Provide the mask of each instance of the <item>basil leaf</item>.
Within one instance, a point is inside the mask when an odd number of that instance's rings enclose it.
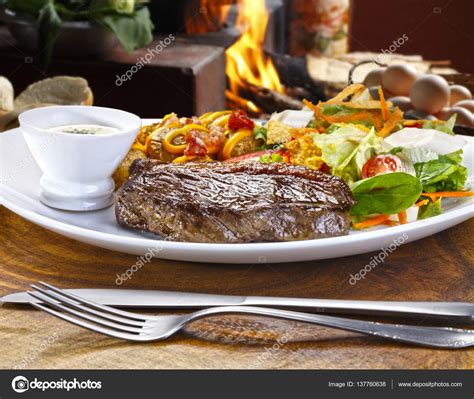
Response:
[[[438,201],[432,202],[430,201],[428,204],[421,206],[418,212],[417,220],[420,220],[435,216],[440,214],[444,211],[443,210],[441,203],[441,199],[436,200]]]
[[[145,7],[135,11],[132,15],[119,14],[102,16],[100,21],[115,34],[125,49],[129,52],[145,46],[151,42],[153,38],[152,33],[153,25],[150,19],[149,9]]]
[[[354,197],[358,203],[351,208],[351,214],[360,216],[374,214],[394,214],[402,211],[413,205],[419,197],[422,191],[422,186],[418,178],[409,174],[401,172],[395,172],[375,176],[367,179],[361,180],[352,185],[351,189]]]
[[[47,4],[42,7],[39,13],[38,22],[38,28],[40,55],[40,62],[43,67],[46,67],[49,63],[51,59],[55,42],[60,30],[62,21],[57,13],[53,0],[49,0]]]

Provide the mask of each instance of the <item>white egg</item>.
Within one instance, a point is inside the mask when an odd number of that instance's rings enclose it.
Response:
[[[416,80],[418,76],[418,72],[412,65],[406,64],[396,64],[388,67],[386,69],[382,76],[382,84],[384,88],[391,93],[396,96],[407,96],[410,92],[410,90]]]
[[[457,114],[456,121],[456,125],[461,125],[470,127],[474,127],[474,117],[472,113],[464,108],[460,107],[451,107],[448,113],[448,120],[453,114]]]
[[[384,73],[385,69],[386,68],[375,68],[368,73],[364,79],[363,84],[367,87],[382,85],[382,74]]]
[[[380,100],[379,94],[378,91],[378,86],[368,87],[369,93],[374,100]],[[393,97],[392,93],[391,93],[384,89],[382,89],[384,94],[385,99],[392,97]]]
[[[474,100],[464,100],[454,104],[455,107],[459,107],[464,108],[468,110],[472,113],[474,113]]]
[[[405,96],[396,96],[398,97],[393,97],[388,99],[388,101],[392,102],[392,103],[403,111],[408,111],[412,109],[413,109],[413,107],[409,98]]]
[[[442,110],[448,103],[449,99],[449,86],[445,79],[437,75],[426,74],[418,78],[413,85],[410,91],[410,99],[415,109],[431,114],[435,114]]]
[[[373,86],[368,88],[369,92],[369,93],[371,97],[375,100],[380,100],[380,99],[378,91],[378,86]]]
[[[451,86],[450,87],[450,97],[449,104],[452,105],[464,100],[468,100],[472,99],[472,93],[466,87],[459,85],[453,85]]]
[[[446,107],[443,108],[443,109],[436,114],[435,115],[438,120],[442,120],[447,121],[445,120],[449,119],[449,113],[451,109],[452,108]]]
[[[427,120],[436,120],[437,118],[433,115],[427,113],[423,111],[417,110],[410,110],[404,113],[404,117],[407,119]]]

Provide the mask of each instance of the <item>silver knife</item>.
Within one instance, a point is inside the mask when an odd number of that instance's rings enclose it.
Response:
[[[300,298],[249,296],[238,296],[180,292],[144,290],[112,289],[70,289],[65,291],[105,305],[128,308],[205,308],[217,306],[243,305],[250,306],[264,306],[280,308],[294,308],[310,310],[319,313],[333,313],[371,315],[410,316],[438,317],[470,322],[474,321],[474,304],[458,302],[420,302],[340,300]],[[2,303],[27,304],[33,299],[25,292],[20,292],[7,295],[0,299]]]

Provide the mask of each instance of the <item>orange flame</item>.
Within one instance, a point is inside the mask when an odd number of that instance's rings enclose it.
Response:
[[[226,51],[226,74],[229,80],[231,93],[238,95],[240,88],[246,87],[246,82],[259,86],[274,90],[280,92],[284,91],[277,72],[270,58],[266,57],[263,52],[263,47],[268,19],[268,13],[265,7],[265,0],[241,0],[239,3],[239,12],[236,23],[237,27],[243,35]]]

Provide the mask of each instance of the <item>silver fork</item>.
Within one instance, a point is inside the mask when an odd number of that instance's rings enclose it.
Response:
[[[133,341],[145,342],[163,340],[171,336],[192,321],[217,314],[252,314],[297,321],[370,335],[386,339],[425,346],[453,349],[474,346],[474,330],[468,330],[446,327],[424,327],[408,325],[382,323],[291,311],[245,306],[235,306],[215,307],[198,311],[184,315],[151,316],[123,311],[88,300],[67,292],[45,283],[39,282],[51,291],[32,285],[36,292],[27,291],[30,295],[43,303],[38,303],[31,301],[31,305],[52,315],[87,329],[113,337]]]

